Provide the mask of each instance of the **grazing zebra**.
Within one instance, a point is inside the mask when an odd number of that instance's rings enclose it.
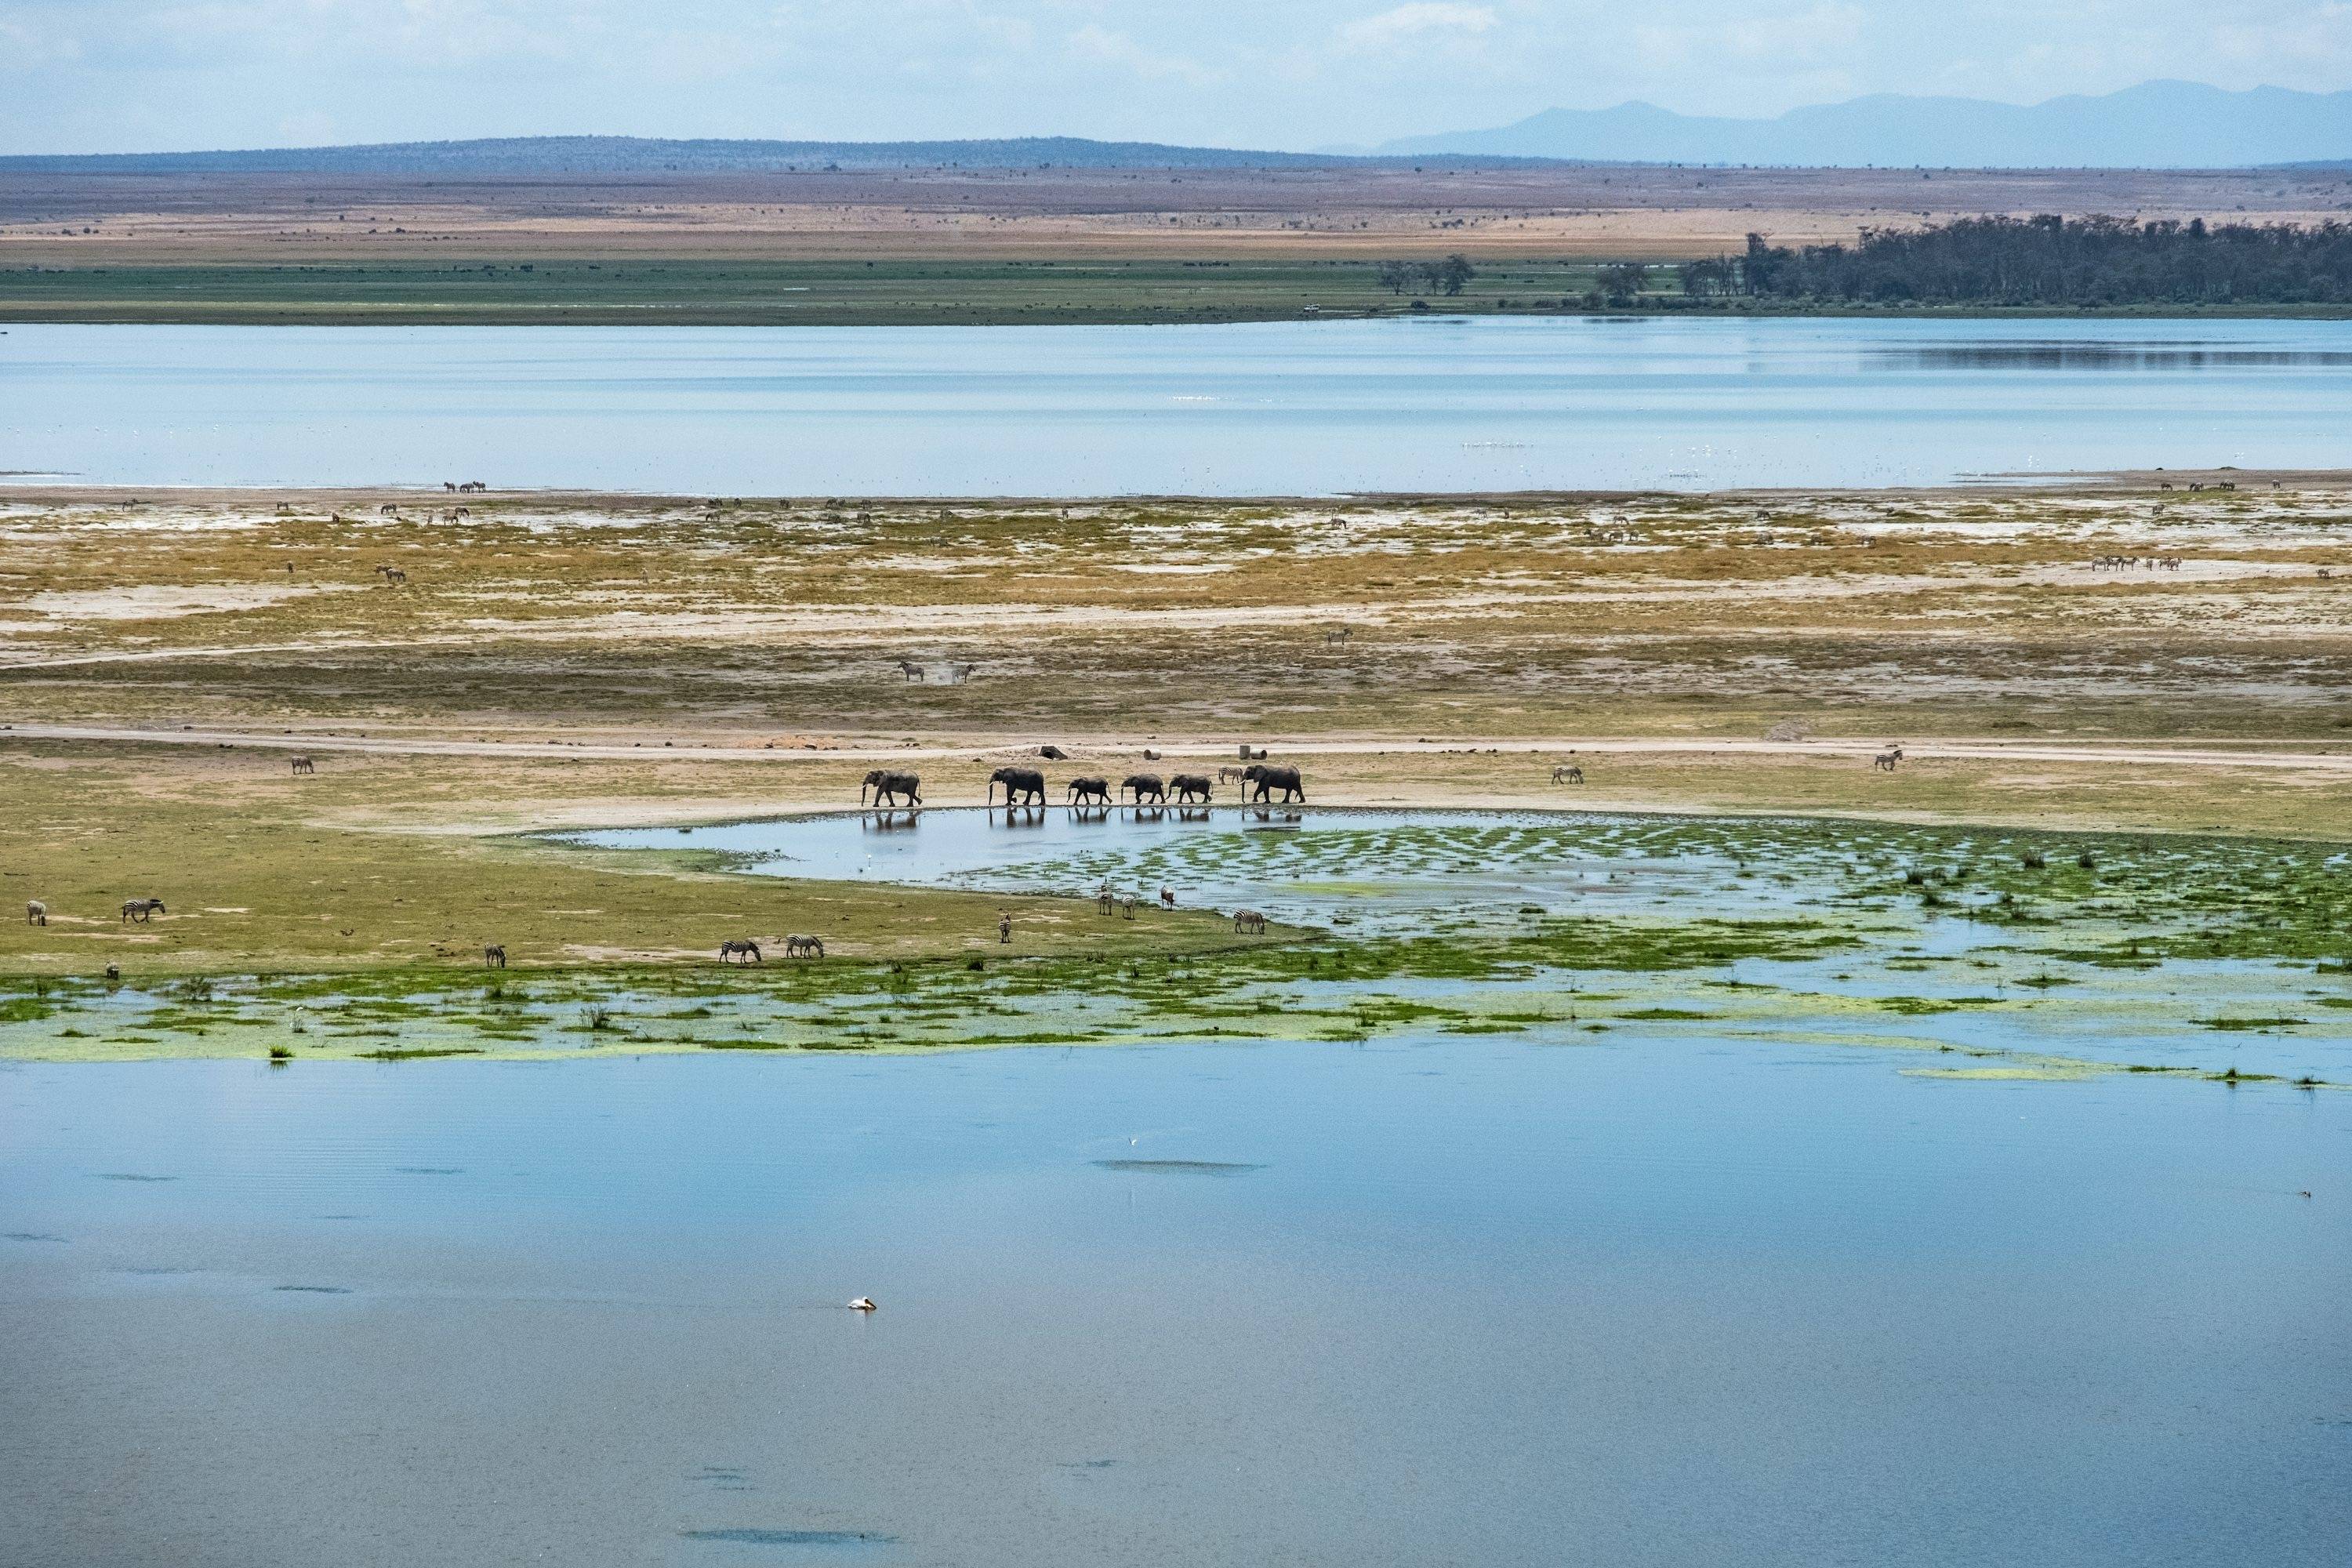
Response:
[[[803,957],[824,957],[824,944],[819,936],[806,934],[787,935],[784,945],[784,956],[788,958]]]
[[[1176,907],[1177,900],[1173,889],[1163,886],[1160,895],[1161,906],[1164,910],[1172,910]]]
[[[1874,770],[1894,773],[1904,756],[1904,749],[1898,745],[1885,752],[1877,753],[1873,760]]]
[[[1266,918],[1263,913],[1253,910],[1244,909],[1236,910],[1234,919],[1234,929],[1236,933],[1253,932],[1263,935],[1266,930]]]
[[[407,580],[405,571],[397,567],[384,566],[379,568],[387,586],[404,584]]]
[[[1001,911],[998,922],[998,932],[1001,944],[1010,943],[1012,940],[1013,923],[1009,911]]]
[[[1562,764],[1554,767],[1551,773],[1551,781],[1555,785],[1564,782],[1580,784],[1584,782],[1584,773],[1580,764]]]
[[[315,774],[316,770],[313,760],[308,754],[299,754],[290,759],[290,769],[293,775]]]
[[[507,966],[507,952],[502,944],[490,944],[484,947],[483,953],[487,966],[503,969]]]
[[[47,906],[41,900],[28,900],[27,909],[27,924],[45,927],[47,923]]]
[[[1121,911],[1123,919],[1134,920],[1138,900],[1137,895],[1130,891],[1123,896]]]
[[[744,939],[723,941],[719,954],[723,964],[736,958],[746,963],[763,962],[760,947],[755,941]]]
[[[1342,644],[1350,639],[1351,628],[1343,626],[1327,631],[1325,635],[1325,642],[1329,645]]]
[[[1112,914],[1116,896],[1108,884],[1105,883],[1098,889],[1097,898],[1099,914],[1108,915]]]
[[[163,900],[158,898],[126,900],[121,906],[121,919],[125,923],[133,920],[146,924],[153,913],[167,913]]]

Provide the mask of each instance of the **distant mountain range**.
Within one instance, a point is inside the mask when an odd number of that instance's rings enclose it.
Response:
[[[1602,110],[1549,110],[1502,128],[1402,139],[1361,151],[1381,155],[1500,156],[1608,162],[1833,166],[2230,168],[2352,160],[2352,92],[2314,93],[2266,87],[2236,92],[2182,81],[2155,81],[2099,97],[2068,96],[2025,107],[1963,98],[1878,95],[1795,110],[1768,121],[1684,115],[1638,101]]]
[[[551,136],[268,150],[79,155],[0,156],[0,170],[50,173],[526,175],[538,174],[640,174],[669,172],[749,173],[841,169],[1089,167],[1202,168],[1314,167],[1349,161],[1326,154],[1244,151],[1058,138],[878,142],[650,139],[617,136]]]
[[[2179,81],[2155,81],[2101,97],[2065,97],[2026,107],[1959,98],[1880,95],[1792,110],[1769,121],[1686,115],[1635,101],[1601,110],[1549,110],[1502,128],[1402,139],[1373,147],[1286,153],[1055,137],[881,142],[553,136],[283,149],[118,154],[0,156],[0,172],[508,177],[930,168],[1318,168],[1374,161],[1460,165],[1528,161],[1818,166],[2230,168],[2352,161],[2352,91],[2317,94],[2268,87],[2237,92]]]

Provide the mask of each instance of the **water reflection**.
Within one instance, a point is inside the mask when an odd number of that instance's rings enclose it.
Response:
[[[2245,348],[2221,343],[2138,343],[2117,342],[2045,340],[2031,342],[1985,341],[1881,347],[1873,351],[1875,359],[1917,368],[2076,372],[2185,373],[2235,369],[2352,367],[2352,350]]]

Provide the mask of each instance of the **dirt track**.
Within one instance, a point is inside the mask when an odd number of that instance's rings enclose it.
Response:
[[[666,761],[792,763],[815,754],[835,762],[948,759],[1034,748],[1031,742],[1003,736],[890,745],[857,738],[743,739],[732,743],[463,740],[434,736],[266,731],[211,727],[173,730],[29,723],[0,727],[0,741],[68,741],[425,756],[553,757],[643,761],[651,750]],[[1275,735],[1253,740],[1285,757],[1491,753],[1527,755],[1694,755],[1867,759],[1885,750],[1886,742],[1829,738],[1799,742],[1561,736],[1538,739],[1355,740]],[[2293,770],[2352,776],[2352,742],[2340,751],[2290,750],[2287,743],[2253,741],[2191,745],[2155,739],[2082,745],[1951,739],[1902,743],[1906,762],[1960,759],[2146,766]],[[1231,759],[1235,748],[1221,742],[1154,742],[1153,749],[1171,758]],[[1067,749],[1084,752],[1138,752],[1142,742],[1127,740],[1070,741]]]

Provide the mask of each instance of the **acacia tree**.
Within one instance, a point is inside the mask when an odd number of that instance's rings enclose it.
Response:
[[[1426,269],[1432,287],[1449,296],[1459,296],[1466,284],[1476,276],[1475,268],[1460,252],[1448,255],[1442,262],[1430,265]]]
[[[1601,268],[1598,276],[1599,289],[1609,304],[1619,306],[1632,303],[1643,290],[1646,278],[1646,268],[1639,263],[1612,263]]]

